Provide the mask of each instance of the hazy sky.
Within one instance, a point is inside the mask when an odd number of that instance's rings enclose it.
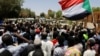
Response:
[[[36,11],[34,12],[38,15],[42,12],[48,13],[46,12],[50,9],[51,9],[55,11],[60,10],[61,10],[61,8],[59,4],[58,3],[59,0],[25,0],[23,6],[21,7],[26,8],[28,8],[32,10],[32,11]],[[100,7],[100,0],[90,0],[90,3],[92,7]]]

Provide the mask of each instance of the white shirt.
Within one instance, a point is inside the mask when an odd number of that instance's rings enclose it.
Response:
[[[2,43],[2,37],[0,35],[0,46]]]
[[[84,56],[95,56],[96,55],[96,51],[95,50],[91,50],[89,49],[85,51],[83,55]]]
[[[53,43],[51,41],[47,41],[43,40],[41,41],[42,45],[42,50],[46,51],[47,52],[47,56],[51,56],[51,52],[53,48]]]
[[[35,37],[35,39],[39,39],[37,38],[41,39],[41,36],[38,34],[36,34]]]

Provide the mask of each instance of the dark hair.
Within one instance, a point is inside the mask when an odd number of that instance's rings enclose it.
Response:
[[[26,32],[27,33],[23,34],[23,38],[24,37],[29,40],[30,40],[30,34]]]
[[[59,32],[58,31],[54,31],[53,35],[53,39],[57,38],[59,36]]]
[[[72,36],[76,33],[72,32],[74,31],[70,31],[69,35]]]
[[[75,44],[81,43],[81,41],[79,37],[75,36]]]
[[[30,27],[33,31],[35,29],[34,25],[31,25],[31,27]]]
[[[90,46],[91,50],[92,48],[95,44],[97,42],[93,41],[96,39],[92,40],[88,40],[89,42],[88,46]]]
[[[64,25],[63,29],[64,27],[65,31],[67,29],[67,25]]]
[[[13,32],[17,32],[18,31],[17,27],[13,27]]]
[[[81,30],[78,34],[78,37],[82,43],[82,40],[84,40],[83,34],[84,34]]]
[[[64,46],[64,42],[65,40],[64,36],[60,36],[56,39],[58,39],[59,46]]]
[[[5,31],[9,31],[12,32],[13,31],[13,27],[10,25],[6,25],[5,27]]]
[[[13,40],[11,36],[12,35],[6,34],[2,37],[2,39],[3,43],[7,45],[12,45],[13,44]]]
[[[43,33],[42,32],[41,37],[42,40],[47,39],[47,33]]]
[[[3,32],[1,30],[0,32],[0,36],[2,36]]]
[[[46,29],[46,32],[49,33],[51,31],[48,29]]]
[[[41,46],[41,42],[40,44],[34,44],[34,51],[35,51],[32,56],[44,56]]]
[[[42,50],[43,49],[38,49],[37,51],[36,49],[32,56],[44,56],[44,54]]]
[[[25,32],[25,26],[22,26],[21,30],[24,32]]]
[[[31,41],[32,39],[34,42],[35,36],[36,33],[34,31],[30,33],[31,37]]]
[[[20,54],[20,56],[28,56],[29,52],[33,51],[34,49],[34,45],[33,44],[29,44]]]
[[[42,27],[38,28],[40,29],[41,32],[43,28]]]
[[[53,31],[57,31],[57,29],[58,28],[54,27]]]
[[[68,46],[71,47],[69,46],[74,46],[75,44],[75,38],[70,36],[69,38],[68,36]]]

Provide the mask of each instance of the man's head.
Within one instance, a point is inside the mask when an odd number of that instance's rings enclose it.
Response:
[[[68,46],[70,47],[75,45],[75,38],[71,36],[69,37],[68,38]]]
[[[58,39],[59,46],[64,46],[64,42],[65,40],[64,36],[60,36],[56,39]]]
[[[55,39],[59,36],[59,32],[57,31],[56,30],[53,34],[53,39]]]
[[[87,42],[87,44],[90,48],[94,46],[96,42],[94,38],[89,38]]]
[[[12,45],[13,44],[13,40],[11,36],[12,35],[6,34],[4,36],[3,34],[2,40],[4,44],[8,45]]]
[[[37,49],[41,49],[41,40],[38,38],[37,37],[34,41],[34,48]]]
[[[42,40],[48,39],[47,38],[47,34],[48,33],[44,32],[41,34]]]

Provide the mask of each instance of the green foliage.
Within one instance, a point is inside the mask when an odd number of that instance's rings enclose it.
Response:
[[[92,8],[93,12],[95,12],[100,11],[100,7],[94,7]]]
[[[27,8],[22,8],[19,15],[21,17],[25,17],[23,18],[27,17],[28,19],[28,17],[33,18],[35,18],[36,15],[34,14],[36,13]]]
[[[51,10],[48,10],[48,17],[50,18],[54,18],[55,16],[55,12]]]
[[[1,18],[7,18],[11,17],[9,18],[14,17],[18,17],[19,15],[19,13],[21,9],[21,5],[23,4],[23,0],[0,0],[0,14]]]
[[[40,13],[40,17],[46,17],[45,13],[41,12],[43,13]]]
[[[62,11],[60,10],[59,9],[56,13],[56,18],[59,19],[62,17]]]
[[[31,15],[30,16],[31,18],[35,18],[36,17],[35,12],[32,12],[31,10]]]

